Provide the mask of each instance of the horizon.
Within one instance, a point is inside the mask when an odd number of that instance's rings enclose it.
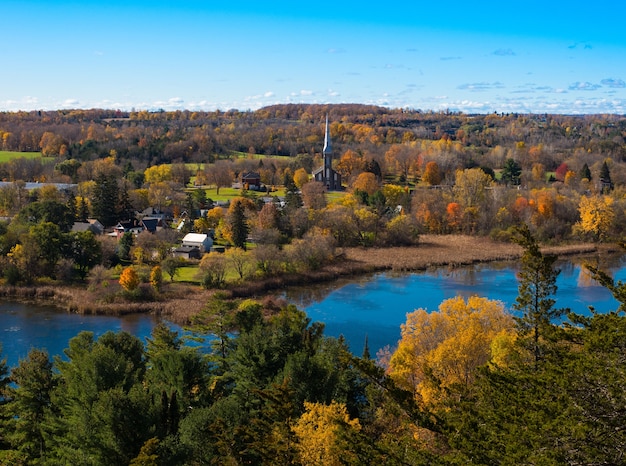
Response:
[[[626,14],[626,4],[611,5],[610,11],[574,3],[559,5],[530,0],[523,9],[487,1],[479,9],[458,0],[447,1],[445,10],[434,4],[399,3],[393,8],[371,10],[351,1],[336,5],[326,0],[310,5],[279,1],[266,5],[245,1],[216,6],[201,0],[181,0],[173,4],[165,0],[111,0],[105,4],[92,0],[77,3],[70,0],[8,0],[4,6],[4,37],[15,39],[2,45],[5,74],[0,75],[0,111],[95,109],[166,111],[252,111],[279,104],[358,104],[400,109],[471,114],[507,113],[580,115],[595,114],[626,114],[626,39],[612,20]]]

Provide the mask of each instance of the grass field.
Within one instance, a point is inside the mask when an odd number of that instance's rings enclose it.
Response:
[[[0,151],[0,163],[9,161],[10,160],[18,158],[26,158],[30,159],[42,157],[41,152],[26,152],[4,151]]]

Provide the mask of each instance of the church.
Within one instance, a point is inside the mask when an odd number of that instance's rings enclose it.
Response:
[[[341,175],[332,168],[332,162],[333,158],[329,126],[328,115],[326,117],[326,122],[324,144],[322,153],[323,157],[323,166],[313,172],[313,179],[324,184],[328,191],[337,191],[342,190],[341,179]]]

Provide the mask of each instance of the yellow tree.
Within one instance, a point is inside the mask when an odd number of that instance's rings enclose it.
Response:
[[[431,161],[426,164],[422,177],[422,181],[430,185],[439,185],[442,180],[442,176],[438,165],[435,161]]]
[[[575,230],[587,235],[590,235],[594,240],[599,241],[603,240],[607,235],[613,223],[615,216],[613,205],[613,198],[608,196],[583,196],[580,201],[579,207],[580,221],[575,226]]]
[[[295,171],[295,172],[293,176],[294,183],[298,189],[302,188],[303,185],[309,181],[309,175],[305,169],[304,168],[300,168]]]
[[[297,450],[301,464],[309,466],[332,466],[346,464],[354,464],[357,459],[349,450],[349,446],[345,435],[340,435],[340,430],[360,431],[360,425],[358,419],[351,420],[345,405],[332,401],[330,405],[308,402],[304,401],[305,411],[292,428],[298,439]]]
[[[373,173],[367,172],[363,172],[358,175],[352,186],[354,190],[358,190],[363,191],[370,195],[374,194],[379,187],[378,181]]]
[[[348,149],[341,157],[336,167],[337,170],[342,176],[345,180],[349,180],[353,174],[357,174],[365,169],[366,162],[362,156],[356,152],[352,150]]]
[[[402,387],[413,392],[418,399],[426,403],[435,403],[442,398],[442,394],[454,390],[454,387],[467,387],[473,382],[476,368],[485,364],[492,359],[492,344],[497,337],[498,348],[506,347],[502,341],[514,337],[514,322],[511,316],[505,312],[504,306],[501,302],[473,296],[465,301],[461,296],[445,300],[440,304],[438,312],[428,312],[424,309],[419,309],[407,315],[407,322],[401,326],[401,339],[396,350],[391,357],[389,371],[392,378]],[[505,359],[502,354],[497,354],[500,360]]]
[[[122,272],[120,276],[119,281],[120,285],[127,291],[132,291],[136,289],[140,284],[140,280],[139,276],[133,267],[126,267]]]

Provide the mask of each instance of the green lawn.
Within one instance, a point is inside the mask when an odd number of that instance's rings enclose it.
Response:
[[[5,151],[0,151],[0,163],[9,161],[10,160],[18,158],[26,158],[31,159],[43,157],[42,156],[41,152],[27,152]]]
[[[200,280],[196,276],[198,272],[198,265],[187,265],[178,269],[178,273],[175,278],[175,282],[180,282],[195,283],[199,284]],[[169,281],[169,276],[166,274],[164,274],[164,281],[167,282]]]

